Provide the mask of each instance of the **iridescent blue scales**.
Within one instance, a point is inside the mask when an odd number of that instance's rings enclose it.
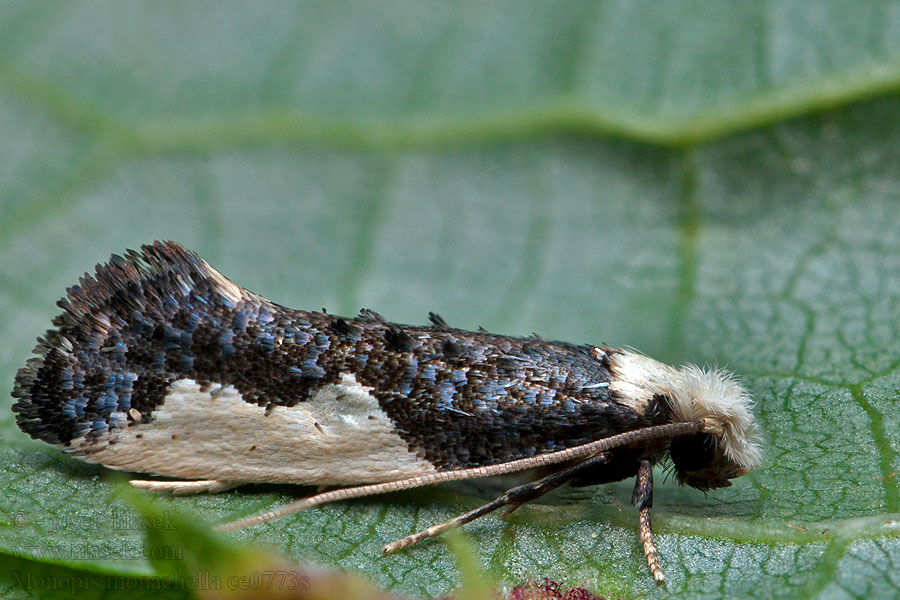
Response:
[[[747,395],[726,373],[688,366],[677,370],[630,351],[452,329],[434,314],[429,327],[392,324],[368,309],[353,319],[283,307],[234,284],[192,252],[173,242],[156,242],[97,266],[94,276],[85,275],[58,304],[64,310],[35,348],[35,355],[16,375],[13,407],[20,428],[33,437],[60,446],[78,457],[114,468],[227,485],[254,482],[341,484],[390,482],[504,464],[575,448],[622,433],[680,423],[694,423],[696,432],[617,446],[568,479],[594,484],[635,475],[650,464],[670,455],[680,481],[704,489],[722,486],[760,463],[758,435]]]

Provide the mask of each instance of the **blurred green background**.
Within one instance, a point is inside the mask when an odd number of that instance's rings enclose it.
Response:
[[[492,517],[468,527],[481,566],[498,585],[547,576],[616,597],[882,597],[900,594],[898,406],[900,351],[900,3],[766,3],[529,1],[487,2],[22,2],[0,4],[0,388],[8,390],[67,286],[110,254],[160,238],[181,241],[239,284],[285,305],[349,315],[369,306],[395,321],[420,324],[434,310],[456,327],[634,347],[661,360],[728,366],[752,389],[767,442],[764,468],[706,496],[659,480],[654,520],[668,588],[656,589],[641,557],[629,484],[555,494],[502,520]],[[12,597],[53,596],[22,585],[15,573],[153,575],[158,569],[140,554],[145,532],[107,527],[115,486],[105,469],[87,466],[19,433],[8,410],[0,411],[0,591]],[[503,486],[480,482],[334,505],[235,534],[236,539],[258,541],[294,559],[364,573],[381,587],[424,598],[449,593],[459,581],[452,553],[439,540],[384,559],[381,544],[470,508]],[[159,503],[214,523],[271,506],[299,491],[261,487],[216,496],[164,499]]]

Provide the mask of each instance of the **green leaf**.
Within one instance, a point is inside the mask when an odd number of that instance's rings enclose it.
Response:
[[[286,305],[351,315],[365,305],[396,321],[421,324],[432,309],[454,326],[633,347],[665,361],[727,364],[752,390],[766,438],[766,464],[728,489],[704,494],[658,481],[653,519],[667,588],[654,586],[637,541],[637,513],[628,506],[630,483],[583,490],[562,490],[503,519],[493,515],[466,527],[481,566],[498,584],[547,577],[614,597],[878,597],[898,594],[900,391],[900,107],[892,94],[900,85],[900,8],[894,3],[543,2],[348,3],[8,2],[0,6],[0,377],[8,390],[67,286],[110,254],[159,238],[178,239],[243,286]],[[138,579],[160,573],[145,555],[146,528],[115,494],[121,477],[25,437],[5,409],[0,417],[0,591],[21,597],[64,592],[24,585],[15,573]],[[235,540],[260,542],[295,559],[359,572],[397,593],[436,598],[459,582],[455,558],[442,541],[427,542],[395,556],[382,557],[380,545],[473,507],[509,484],[484,480],[326,506],[232,535]],[[202,523],[220,522],[270,507],[307,490],[258,486],[217,495],[158,499],[160,510],[180,510]]]
[[[277,554],[257,547],[247,546],[214,533],[206,524],[196,522],[181,512],[170,508],[162,510],[156,502],[148,500],[144,495],[125,489],[130,504],[134,505],[147,527],[147,551],[162,580],[174,588],[194,591],[201,599],[218,600],[239,600],[250,597],[262,597],[272,600],[331,600],[339,598],[343,600],[401,600],[398,596],[378,589],[372,583],[357,575],[327,571],[315,567],[294,565]],[[177,554],[178,560],[170,559]],[[483,600],[484,596],[472,600]]]

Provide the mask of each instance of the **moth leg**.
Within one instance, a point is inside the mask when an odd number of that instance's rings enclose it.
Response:
[[[155,492],[162,492],[171,493],[177,495],[186,495],[206,492],[211,493],[216,493],[237,487],[242,484],[239,482],[226,482],[214,480],[180,481],[131,480],[130,483],[134,488],[144,489]]]
[[[651,526],[650,510],[652,506],[653,487],[652,468],[649,459],[642,459],[639,468],[635,481],[635,485],[631,502],[639,509],[639,533],[647,563],[657,584],[664,583],[665,577],[660,565],[657,550],[653,541]]]
[[[609,461],[609,454],[604,453],[586,459],[576,464],[551,474],[536,481],[509,489],[505,493],[494,500],[468,512],[442,523],[428,528],[388,544],[384,546],[384,552],[389,553],[417,543],[426,539],[435,537],[450,529],[456,528],[479,518],[504,506],[510,506],[504,514],[508,514],[523,504],[535,499],[565,483],[585,468]]]

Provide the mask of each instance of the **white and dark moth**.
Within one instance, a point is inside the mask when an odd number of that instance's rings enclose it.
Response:
[[[386,546],[388,552],[432,536],[505,506],[510,510],[564,483],[590,485],[636,477],[633,501],[640,512],[640,536],[654,578],[664,580],[650,531],[653,465],[669,458],[679,482],[704,490],[721,487],[761,464],[760,442],[748,395],[727,373],[686,366],[678,370],[628,350],[456,330],[432,313],[430,326],[397,325],[366,309],[353,319],[283,307],[236,285],[191,252],[173,242],[157,242],[97,266],[94,276],[85,275],[58,304],[63,310],[15,379],[13,411],[22,430],[82,459],[116,469],[165,476],[179,481],[131,481],[136,487],[177,493],[216,492],[254,481],[342,486],[224,526],[234,530],[323,503],[453,480],[501,474],[541,466],[549,474],[471,512]]]

